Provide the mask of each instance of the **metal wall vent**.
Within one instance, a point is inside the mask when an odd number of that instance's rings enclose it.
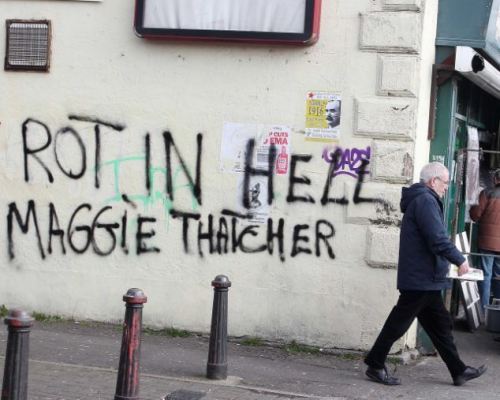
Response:
[[[49,20],[6,20],[6,43],[5,70],[40,71],[49,71],[51,31],[51,25]]]

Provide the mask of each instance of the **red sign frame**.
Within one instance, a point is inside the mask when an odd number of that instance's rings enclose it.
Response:
[[[305,14],[304,27],[303,31],[298,33],[284,32],[250,31],[220,30],[186,29],[152,28],[144,26],[143,22],[146,3],[149,0],[136,0],[135,9],[134,26],[136,34],[140,37],[148,39],[170,40],[177,41],[229,41],[265,44],[311,45],[317,42],[319,35],[320,18],[321,8],[321,0],[305,0]]]

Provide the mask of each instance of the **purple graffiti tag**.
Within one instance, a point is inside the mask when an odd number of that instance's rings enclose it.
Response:
[[[369,174],[369,171],[361,168],[364,161],[368,164],[371,158],[371,147],[367,146],[365,149],[355,148],[348,149],[350,148],[343,149],[339,147],[332,148],[327,146],[323,151],[322,158],[328,163],[332,163],[335,158],[335,163],[333,177],[340,175],[347,175],[357,179],[359,174]]]

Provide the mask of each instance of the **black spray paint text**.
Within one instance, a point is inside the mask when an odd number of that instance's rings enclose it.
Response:
[[[297,224],[286,228],[289,235],[285,234],[286,220],[269,218],[265,225],[253,225],[247,222],[252,218],[249,193],[253,177],[264,176],[267,181],[267,202],[270,206],[274,200],[274,186],[276,147],[271,144],[268,155],[269,161],[267,169],[256,169],[252,163],[256,141],[250,139],[246,145],[244,175],[242,190],[242,206],[250,212],[242,214],[224,209],[219,216],[208,215],[205,221],[200,213],[189,213],[173,208],[170,213],[173,218],[181,221],[184,251],[189,254],[195,242],[199,256],[204,256],[204,247],[207,254],[250,253],[267,252],[272,255],[276,246],[279,259],[285,261],[285,236],[291,236],[290,256],[294,257],[301,253],[322,256],[321,247],[330,259],[335,257],[332,243],[335,232],[334,224],[324,219],[304,224]],[[9,204],[7,217],[8,251],[10,259],[15,258],[15,237],[18,230],[25,234],[34,229],[41,258],[54,252],[53,243],[57,242],[62,254],[66,254],[69,247],[76,254],[83,254],[89,249],[99,256],[109,256],[118,248],[129,255],[129,247],[127,230],[130,217],[126,211],[115,222],[105,222],[113,206],[94,209],[89,202],[76,206],[67,224],[61,224],[54,203],[49,204],[47,239],[43,241],[35,200],[30,200],[23,205],[13,202]],[[87,151],[85,143],[78,131],[70,125],[60,128],[53,136],[48,126],[43,122],[29,118],[22,123],[24,181],[30,182],[30,169],[37,164],[45,173],[49,182],[54,183],[54,174],[42,157],[51,144],[55,161],[62,174],[71,179],[80,179],[87,170]],[[162,135],[166,172],[165,193],[174,203],[172,168],[174,152],[183,173],[189,182],[192,193],[198,204],[202,204],[202,166],[203,134],[196,135],[195,173],[193,177],[170,132],[164,131]],[[307,190],[311,185],[311,181],[307,176],[297,174],[300,164],[310,162],[313,156],[309,154],[291,154],[287,202],[315,204],[317,200]],[[70,115],[68,119],[94,124],[94,187],[99,190],[101,183],[100,172],[101,160],[101,135],[104,128],[120,133],[126,126],[104,121],[94,117]],[[156,218],[138,214],[136,218],[135,241],[135,255],[160,252],[160,246],[154,242]],[[319,203],[323,206],[332,203],[346,207],[350,202],[345,196],[333,199],[330,195],[340,154],[333,151]],[[80,150],[80,167],[75,172],[61,162],[60,152],[65,151],[57,145],[61,135],[71,135]],[[361,197],[361,192],[368,160],[361,160],[352,202],[356,204],[363,203],[380,203],[387,206],[387,202],[381,199]],[[150,192],[151,135],[147,132],[144,136],[144,153],[145,189]],[[29,135],[44,132],[45,138],[42,144],[34,145]],[[86,213],[89,221],[85,224],[77,221]],[[127,195],[122,192],[122,198],[126,201]]]
[[[208,254],[251,253],[267,252],[272,256],[275,252],[281,261],[285,261],[286,248],[284,236],[291,237],[290,256],[294,257],[301,253],[321,256],[322,248],[331,259],[335,258],[331,241],[336,233],[333,224],[325,220],[319,220],[312,226],[305,224],[297,224],[290,228],[286,226],[285,220],[281,218],[276,221],[269,217],[266,225],[249,225],[241,224],[249,217],[229,210],[223,210],[217,219],[211,213],[205,222],[201,220],[201,215],[196,213],[187,213],[171,210],[172,218],[182,220],[182,234],[185,253],[191,253],[190,242],[195,241],[200,258],[205,255],[204,247]],[[75,209],[66,223],[61,222],[54,204],[49,202],[48,213],[48,226],[46,236],[40,228],[39,211],[34,200],[29,200],[21,211],[16,202],[10,203],[7,219],[8,233],[8,248],[10,260],[15,258],[15,232],[14,227],[18,227],[23,234],[31,233],[35,237],[41,259],[56,252],[65,255],[71,250],[74,254],[82,254],[91,251],[98,256],[108,256],[118,249],[129,255],[128,215],[126,211],[118,218],[111,222],[106,214],[112,212],[112,206],[106,206],[96,210],[88,203],[81,204]],[[135,232],[131,233],[135,236],[134,251],[136,255],[161,252],[160,245],[156,239],[156,218],[138,215]],[[287,235],[284,228],[290,229]],[[249,245],[258,241],[258,245]]]

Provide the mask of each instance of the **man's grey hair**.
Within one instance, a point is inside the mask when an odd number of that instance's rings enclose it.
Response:
[[[500,182],[500,169],[498,169],[494,171],[493,178],[498,182]]]
[[[425,183],[429,182],[432,178],[440,177],[448,171],[447,167],[443,164],[439,162],[432,162],[427,164],[421,169],[420,176],[420,182]]]

